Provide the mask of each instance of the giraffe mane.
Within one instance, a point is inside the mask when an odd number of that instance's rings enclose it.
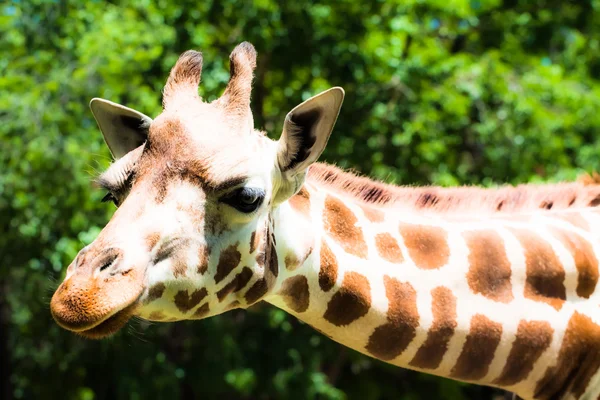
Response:
[[[571,208],[594,207],[600,205],[600,175],[596,173],[582,175],[576,182],[549,184],[523,184],[516,186],[507,185],[491,188],[468,186],[447,188],[436,186],[397,186],[376,181],[325,163],[316,163],[311,166],[307,175],[307,182],[342,195],[350,196],[362,203],[389,208],[406,208],[414,210],[444,213],[476,212],[495,213],[517,213],[539,209],[556,210]]]

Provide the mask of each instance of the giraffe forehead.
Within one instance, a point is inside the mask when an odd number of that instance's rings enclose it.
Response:
[[[151,164],[175,163],[186,167],[210,177],[217,178],[229,175],[250,174],[258,174],[270,171],[274,165],[269,155],[275,155],[274,148],[275,143],[258,131],[251,130],[241,133],[239,128],[230,126],[221,114],[220,110],[211,110],[190,115],[179,113],[161,114],[151,125],[149,135],[149,147],[152,151]]]

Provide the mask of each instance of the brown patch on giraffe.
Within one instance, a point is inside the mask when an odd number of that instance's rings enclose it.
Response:
[[[284,261],[287,270],[293,271],[294,270],[300,265],[300,262],[298,258],[295,253],[294,254],[293,252],[286,255]]]
[[[381,258],[392,263],[402,263],[404,260],[401,250],[396,239],[389,233],[381,233],[376,235],[375,240],[376,246],[379,254]]]
[[[161,311],[154,311],[148,316],[148,320],[153,321],[163,321],[167,318],[166,317]]]
[[[384,278],[384,283],[389,304],[387,315],[387,323],[377,327],[369,339],[366,350],[374,356],[383,360],[392,360],[403,352],[414,338],[416,334],[416,329],[419,324],[419,315],[416,302],[416,292],[412,286],[408,283],[403,283],[386,275]]]
[[[565,275],[565,271],[550,244],[534,233],[526,230],[516,229],[510,229],[519,240],[525,252],[527,278],[525,284],[524,296],[533,300],[547,303],[557,310],[560,310],[566,298],[566,289],[564,285]]]
[[[422,269],[438,269],[447,263],[450,254],[447,239],[447,233],[441,227],[409,224],[402,223],[400,226],[400,232],[403,238],[410,257],[417,266]]]
[[[182,290],[178,291],[174,298],[174,302],[177,308],[183,313],[185,313],[189,311],[199,304],[208,294],[206,288],[202,288],[194,291],[189,296],[188,290]]]
[[[288,307],[296,313],[302,313],[308,309],[310,297],[309,290],[308,281],[306,277],[302,275],[298,275],[286,279],[283,283],[279,293]]]
[[[164,293],[166,287],[165,287],[164,283],[157,283],[150,287],[146,301],[148,303],[149,303],[160,298],[161,298]]]
[[[265,258],[266,256],[264,251],[259,251],[256,256],[256,259],[255,257],[258,266],[262,268],[264,268],[265,262]]]
[[[203,274],[207,271],[210,252],[209,247],[205,245],[201,245],[198,251],[198,255],[199,261],[197,268],[197,271],[199,274]]]
[[[587,221],[583,217],[580,213],[568,212],[563,213],[557,213],[554,217],[558,218],[567,222],[573,226],[581,229],[586,231],[590,231],[590,227]]]
[[[490,230],[476,231],[465,232],[463,235],[470,250],[468,258],[470,266],[467,274],[467,278],[469,286],[474,293],[480,294],[495,301],[506,303],[512,301],[514,297],[512,292],[511,277],[511,265],[507,257],[506,251],[502,237],[497,232]]]
[[[286,269],[289,271],[294,271],[304,263],[312,253],[313,248],[309,247],[305,254],[300,257],[297,256],[296,253],[292,252],[286,255],[285,260],[284,258]]]
[[[575,265],[578,272],[578,282],[576,290],[578,296],[588,298],[594,293],[599,277],[598,262],[592,246],[584,237],[574,232],[569,232],[555,228],[550,228],[550,230],[555,237],[559,239],[570,252],[574,260]]]
[[[205,303],[196,310],[192,315],[190,319],[201,319],[205,317],[209,312],[210,310],[209,303]]]
[[[297,211],[303,215],[308,216],[310,215],[310,194],[306,188],[302,187],[298,193],[297,193],[288,200],[289,204]]]
[[[234,301],[227,305],[228,306],[224,309],[227,311],[237,308],[239,308],[240,304],[241,303],[237,300],[234,300]]]
[[[337,326],[343,326],[348,325],[354,321],[367,314],[371,306],[371,298],[370,285],[368,279],[364,276],[355,272],[347,272],[344,276],[341,288],[333,296],[329,302],[324,317],[327,321]]]
[[[537,384],[534,397],[539,398],[562,398],[564,394],[571,392],[577,399],[582,396],[592,377],[600,367],[600,327],[587,316],[575,311],[569,320],[555,364],[547,369],[543,377]]]
[[[154,248],[160,239],[160,234],[156,232],[155,232],[146,236],[145,242],[148,249],[151,250]]]
[[[172,263],[172,271],[175,278],[177,278],[181,276],[186,276],[187,266],[186,261],[184,257],[180,255],[173,258]]]
[[[221,251],[216,271],[214,278],[216,283],[218,283],[228,276],[232,270],[236,268],[239,264],[241,259],[241,255],[237,248],[239,243],[234,244],[236,245],[231,245],[225,249]]]
[[[470,330],[460,355],[450,374],[450,377],[463,380],[475,381],[484,377],[487,373],[501,339],[502,329],[502,324],[495,322],[480,314],[472,316]]]
[[[249,252],[251,254],[254,252],[257,246],[257,242],[256,244],[255,242],[257,231],[253,231],[251,235],[250,241]]]
[[[503,386],[510,386],[518,383],[525,379],[533,369],[535,363],[552,342],[553,333],[553,329],[547,321],[531,321],[521,320],[518,326],[517,333],[507,360],[502,372],[498,378],[492,383]]]
[[[427,338],[418,350],[414,357],[409,364],[414,367],[424,369],[434,369],[438,368],[448,348],[449,342],[453,335],[457,325],[456,298],[450,289],[443,286],[435,287],[431,292],[432,298],[432,306],[433,322],[427,334]]]
[[[332,237],[343,249],[347,253],[363,258],[367,258],[368,249],[361,228],[356,226],[358,220],[352,211],[344,205],[342,201],[334,197],[328,195],[325,200],[324,221],[325,230],[330,233]]]
[[[332,289],[337,279],[338,271],[338,265],[337,260],[334,254],[323,239],[321,243],[320,258],[319,285],[321,289],[326,292]]]
[[[255,282],[251,288],[246,292],[245,297],[248,306],[254,304],[259,300],[266,294],[268,290],[268,286],[267,281],[264,277]]]
[[[361,206],[362,209],[365,216],[370,222],[375,223],[379,223],[384,221],[385,216],[384,212],[380,210],[373,207],[367,206]]]
[[[269,251],[269,270],[274,277],[278,277],[279,268],[277,252],[276,251],[274,237],[273,237],[270,244]]]
[[[217,293],[218,300],[221,302],[225,297],[231,293],[237,292],[245,287],[251,278],[253,274],[251,269],[247,267],[244,267],[241,272],[236,275],[233,280],[226,285],[220,290]]]

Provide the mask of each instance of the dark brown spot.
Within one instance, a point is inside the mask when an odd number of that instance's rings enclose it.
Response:
[[[266,256],[264,251],[259,251],[257,255],[256,256],[256,260],[257,264],[259,267],[264,268],[265,262],[265,258]]]
[[[251,235],[250,242],[250,248],[249,253],[252,254],[254,252],[255,248],[255,244],[254,242],[256,234],[256,231],[253,231]]]
[[[177,278],[181,276],[186,276],[187,265],[186,262],[185,258],[182,256],[177,256],[172,259],[172,271],[175,278]]]
[[[600,205],[600,195],[598,195],[588,203],[590,207],[595,207],[599,205]]]
[[[245,297],[247,304],[249,305],[253,304],[262,298],[268,291],[268,287],[267,282],[265,278],[261,278],[261,279],[256,281],[250,289],[246,292]]]
[[[161,298],[165,290],[165,285],[162,283],[157,283],[152,286],[149,290],[147,300],[148,303],[157,299]]]
[[[575,196],[569,201],[568,205],[571,206],[576,202],[577,197]]]
[[[433,207],[434,206],[438,203],[440,199],[437,195],[433,193],[429,193],[425,192],[425,193],[420,194],[416,201],[415,205],[419,208]]]
[[[254,252],[258,247],[260,244],[262,237],[261,231],[255,231],[251,234],[250,245],[250,254],[254,253]]]
[[[203,274],[207,271],[208,267],[209,255],[210,252],[208,246],[204,245],[199,247],[198,254],[199,262],[197,267],[197,271],[199,274]]]
[[[166,316],[160,311],[154,311],[148,316],[148,320],[153,321],[162,321],[166,319]]]
[[[367,258],[367,246],[361,228],[356,226],[358,221],[355,215],[338,199],[331,196],[326,196],[324,216],[325,220],[325,229],[330,233],[332,237],[347,253],[363,258]]]
[[[504,205],[504,201],[499,201],[496,207],[496,211],[501,211]]]
[[[577,399],[582,396],[592,377],[600,367],[600,327],[591,320],[588,316],[574,312],[568,324],[555,365],[547,369],[544,376],[537,384],[534,397],[548,399],[563,398],[566,393],[571,392]]]
[[[342,326],[347,325],[367,314],[371,306],[371,301],[370,284],[366,277],[356,272],[347,272],[344,276],[341,288],[334,294],[327,307],[324,318],[331,323],[337,326]]]
[[[427,334],[426,340],[419,349],[410,363],[411,366],[424,369],[436,369],[441,362],[448,348],[448,344],[454,333],[457,324],[456,299],[451,290],[443,286],[440,286],[433,289],[431,293],[432,297],[432,305],[433,323]]]
[[[533,369],[535,363],[552,342],[553,330],[548,322],[544,321],[529,321],[521,320],[518,327],[515,340],[503,370],[499,377],[494,382],[494,384],[508,386],[516,384],[527,378],[529,374]]]
[[[322,240],[320,254],[320,262],[319,281],[319,285],[322,290],[326,292],[330,290],[334,286],[337,279],[338,270],[338,266],[337,261],[335,256],[329,247],[324,240]]]
[[[594,250],[590,242],[577,233],[564,231],[556,228],[551,228],[553,235],[559,239],[571,253],[578,272],[578,282],[576,291],[579,297],[589,298],[594,292],[599,278],[598,261],[595,255]]]
[[[467,245],[470,250],[468,258],[470,266],[467,276],[469,286],[474,293],[480,294],[496,301],[506,303],[512,300],[513,296],[511,282],[511,266],[507,258],[506,251],[502,237],[497,232],[490,230],[485,231],[477,231],[465,232],[464,235]]]
[[[540,203],[540,208],[550,210],[553,206],[553,202],[551,201],[542,201],[541,205]]]
[[[209,307],[209,303],[206,303],[201,306],[192,314],[192,318],[190,319],[201,319],[205,317],[209,312],[210,308]]]
[[[375,240],[376,246],[380,257],[387,261],[394,263],[402,263],[404,260],[402,253],[397,241],[391,234],[387,233],[381,233],[376,235]]]
[[[270,244],[269,257],[269,270],[275,278],[278,276],[279,269],[277,252],[275,246],[273,239]]]
[[[288,200],[291,206],[297,211],[302,214],[306,216],[310,216],[310,194],[306,188],[302,187],[298,193],[297,193]]]
[[[252,271],[249,267],[244,267],[241,272],[236,275],[233,280],[226,285],[220,290],[217,293],[218,300],[221,302],[227,295],[233,292],[236,292],[244,288],[249,281],[252,277]]]
[[[290,271],[293,271],[302,265],[312,253],[312,247],[309,247],[305,254],[300,257],[297,256],[296,253],[290,252],[292,253],[287,254],[284,261],[285,261],[286,269]]]
[[[526,264],[526,272],[527,276],[525,285],[524,296],[530,299],[547,303],[559,311],[566,298],[566,290],[564,285],[565,275],[564,269],[550,245],[540,237],[532,232],[524,230],[512,229],[513,232],[519,240],[525,252]]]
[[[384,220],[385,214],[380,210],[373,207],[367,206],[362,206],[362,209],[366,218],[371,222],[376,223],[383,222]]]
[[[205,287],[197,290],[193,291],[191,295],[188,294],[188,290],[182,290],[178,291],[174,298],[174,302],[177,308],[183,313],[185,313],[192,309],[196,306],[206,297],[208,293]]]
[[[502,324],[495,322],[480,314],[472,316],[470,330],[461,353],[456,363],[452,369],[450,376],[457,379],[474,381],[483,378],[487,373],[501,339],[502,329]]]
[[[447,234],[441,227],[407,224],[400,224],[400,230],[410,257],[417,266],[422,269],[436,269],[441,267],[447,263],[449,256],[449,250],[447,242]]]
[[[228,276],[231,271],[238,266],[241,259],[241,255],[237,248],[239,243],[234,244],[221,251],[214,279],[216,283],[218,283]]]
[[[298,275],[286,279],[282,284],[280,294],[288,307],[289,308],[297,313],[301,313],[307,310],[309,305],[309,290],[308,281],[306,277],[302,275]]]
[[[146,237],[146,245],[149,250],[152,250],[158,242],[160,239],[160,234],[155,232],[150,234]]]
[[[403,283],[386,275],[384,278],[384,283],[389,304],[387,315],[387,323],[376,328],[372,335],[369,338],[366,350],[377,358],[384,360],[392,360],[403,352],[416,335],[416,329],[419,324],[419,316],[416,301],[416,293],[413,287],[408,283]]]

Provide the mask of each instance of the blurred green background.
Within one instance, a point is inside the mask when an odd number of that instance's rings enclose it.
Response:
[[[87,105],[95,95],[119,102],[155,117],[160,111],[161,90],[169,70],[180,53],[190,48],[203,50],[205,63],[200,92],[208,100],[220,95],[228,78],[228,54],[240,40],[252,41],[259,53],[253,99],[256,126],[278,137],[285,114],[297,103],[333,85],[344,86],[347,99],[323,159],[393,183],[478,184],[574,179],[580,172],[597,168],[600,154],[600,1],[520,0],[426,0],[309,2],[262,0],[251,2],[227,0],[85,1],[5,0],[0,6],[0,399],[190,399],[194,398],[261,399],[488,399],[501,393],[399,369],[348,351],[273,307],[263,305],[199,322],[151,325],[137,320],[110,341],[90,342],[59,329],[51,318],[48,307],[52,291],[78,250],[93,239],[115,209],[99,201],[104,194],[90,185],[91,178],[110,164],[110,157]]]

